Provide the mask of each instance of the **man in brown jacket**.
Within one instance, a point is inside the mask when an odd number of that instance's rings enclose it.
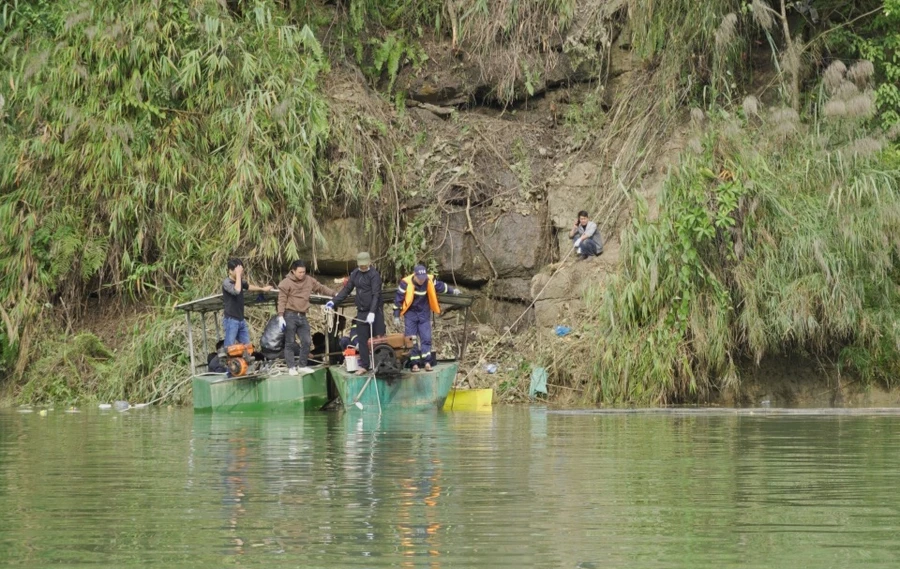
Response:
[[[310,294],[315,293],[331,297],[336,293],[306,274],[306,265],[304,261],[298,260],[292,263],[289,274],[278,285],[279,292],[277,306],[280,323],[285,331],[285,358],[289,374],[308,373],[312,371],[307,365],[307,359],[309,354],[311,341],[309,324],[306,317],[310,304]],[[300,345],[295,341],[298,334],[300,338]],[[295,360],[295,355],[299,350],[299,354]]]

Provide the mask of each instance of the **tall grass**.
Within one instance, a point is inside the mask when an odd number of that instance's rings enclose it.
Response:
[[[15,2],[5,6],[0,24],[0,81],[3,85],[0,131],[0,295],[5,339],[27,357],[30,327],[46,302],[78,309],[87,290],[101,290],[140,297],[203,279],[229,255],[242,254],[256,261],[261,270],[284,264],[318,234],[317,202],[326,191],[315,183],[315,171],[328,141],[329,117],[318,84],[328,65],[310,28],[290,25],[280,7],[273,1],[240,2],[230,7],[214,0],[180,3],[98,1],[90,4],[65,0],[54,3]],[[355,201],[367,188],[356,186],[336,192],[335,200]],[[28,358],[19,360],[18,373]]]
[[[603,88],[614,87],[616,95],[605,117],[602,129],[597,129],[583,140],[583,148],[605,157],[610,167],[595,181],[599,191],[588,197],[589,210],[602,212],[598,222],[604,234],[617,234],[621,210],[632,209],[635,191],[643,185],[669,140],[683,121],[685,107],[695,105],[704,108],[729,102],[741,85],[744,75],[741,53],[747,42],[747,28],[733,15],[740,12],[741,4],[738,0],[717,0],[706,2],[693,2],[686,0],[627,0],[627,22],[617,24],[622,35],[616,43],[628,48],[627,54],[617,44],[607,49],[609,55],[631,60],[626,67],[631,71]]]
[[[660,403],[700,399],[711,391],[738,387],[740,363],[760,360],[768,354],[801,352],[832,359],[867,381],[896,382],[900,368],[900,232],[900,153],[865,127],[874,101],[865,77],[860,77],[839,69],[838,86],[829,97],[823,88],[817,112],[805,123],[790,108],[761,109],[757,100],[747,105],[759,115],[737,116],[723,112],[712,117],[705,129],[697,132],[699,153],[684,156],[680,169],[670,174],[660,199],[659,219],[651,221],[639,214],[623,243],[623,269],[604,290],[593,290],[588,299],[596,324],[588,397],[594,401]]]
[[[671,111],[687,101],[705,101],[707,105],[713,103],[736,79],[735,74],[740,73],[740,53],[748,34],[739,24],[735,15],[741,11],[742,3],[737,0],[716,0],[705,2],[694,2],[690,0],[629,0],[628,5],[632,42],[635,52],[654,73],[654,95],[664,99],[666,110]]]
[[[100,338],[89,332],[82,332],[70,337],[56,336],[51,333],[52,321],[45,321],[38,331],[44,340],[36,351],[35,360],[28,368],[24,381],[16,394],[17,402],[33,404],[81,404],[91,401],[110,402],[118,400],[141,402],[156,400],[179,404],[190,400],[190,387],[184,380],[188,377],[189,359],[185,348],[184,319],[179,315],[164,315],[148,312],[134,321],[131,329],[125,331],[128,338],[115,352],[106,346]],[[201,360],[206,354],[197,354]]]

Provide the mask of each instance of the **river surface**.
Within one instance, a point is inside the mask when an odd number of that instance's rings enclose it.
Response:
[[[900,415],[661,414],[560,414],[542,408],[501,407],[486,413],[429,413],[379,417],[326,412],[297,416],[200,416],[187,409],[28,413],[0,409],[0,567],[171,567],[350,568],[383,567],[697,568],[747,567],[799,569],[897,567],[900,557]]]

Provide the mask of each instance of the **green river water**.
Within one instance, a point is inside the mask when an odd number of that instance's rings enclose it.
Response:
[[[717,568],[721,567],[816,568],[896,567],[900,562],[900,416],[876,414],[815,414],[795,416],[722,412],[609,414],[557,413],[541,408],[501,407],[487,413],[424,413],[381,417],[324,412],[299,416],[209,416],[182,409],[30,413],[0,409],[0,567],[196,567],[325,568],[406,567]]]

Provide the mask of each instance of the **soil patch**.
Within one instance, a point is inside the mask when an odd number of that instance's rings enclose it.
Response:
[[[833,363],[817,361],[799,356],[775,356],[764,359],[758,367],[750,364],[744,367],[739,392],[724,394],[712,403],[726,406],[755,407],[815,408],[850,407],[900,407],[900,393],[877,385],[865,385],[855,378],[841,373]]]

